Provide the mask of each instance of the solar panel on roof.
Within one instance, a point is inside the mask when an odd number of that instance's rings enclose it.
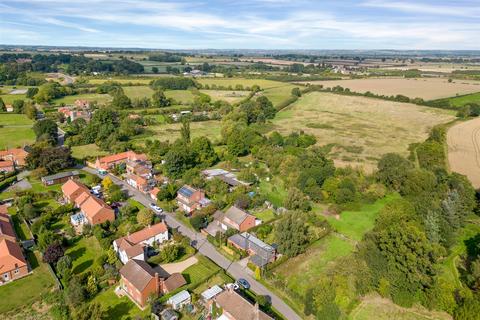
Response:
[[[191,197],[193,195],[194,191],[187,187],[183,187],[179,190],[179,194],[180,193],[185,196],[187,197]]]

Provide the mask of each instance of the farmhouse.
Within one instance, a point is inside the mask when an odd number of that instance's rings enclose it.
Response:
[[[238,249],[245,251],[250,255],[250,262],[254,264],[259,267],[263,267],[269,263],[275,260],[276,256],[276,249],[272,246],[265,243],[261,240],[250,234],[246,232],[242,232],[244,233],[234,235],[228,238],[228,243],[229,243]]]
[[[121,153],[103,157],[96,160],[95,164],[95,168],[99,170],[105,170],[105,171],[109,170],[115,166],[122,163],[126,163],[127,161],[140,162],[148,160],[146,154],[138,154],[133,151],[129,151]]]
[[[66,171],[68,172],[63,172],[48,176],[42,177],[41,179],[42,183],[46,186],[57,184],[65,182],[70,179],[78,178],[80,172],[76,171]]]
[[[232,289],[229,289],[215,296],[215,302],[218,308],[222,309],[222,315],[220,318],[223,320],[245,320],[249,319],[268,320],[272,320],[272,318],[259,309],[258,304],[252,305],[244,298]]]
[[[9,149],[2,151],[0,151],[0,160],[9,161],[13,161],[15,166],[17,167],[21,167],[25,166],[26,162],[25,160],[28,155],[28,152],[23,148],[17,148],[13,149]]]
[[[117,239],[113,242],[113,248],[118,255],[122,263],[126,264],[130,259],[145,260],[145,247],[151,246],[155,243],[160,244],[169,239],[167,225],[163,222],[161,222],[121,238]]]
[[[156,296],[166,294],[181,287],[187,283],[181,274],[176,274],[170,275],[158,266],[154,270],[149,264],[144,261],[134,259],[130,259],[120,270],[121,279],[120,288],[126,295],[142,309],[149,303],[147,303],[150,296]],[[169,282],[168,289],[165,284],[171,277],[173,281]]]
[[[13,161],[8,161],[9,160],[5,161],[0,161],[0,172],[8,173],[10,172],[14,172],[15,170],[15,165]]]
[[[79,226],[87,223],[91,225],[101,224],[107,221],[115,221],[115,214],[113,210],[101,200],[91,194],[88,188],[82,184],[74,180],[71,179],[61,186],[65,201],[72,203],[78,208],[80,209],[80,212],[71,216],[71,223],[75,226]]]
[[[177,194],[177,203],[180,209],[188,213],[194,212],[193,211],[206,206],[210,203],[209,199],[205,197],[204,191],[195,189],[188,185],[184,185],[184,186],[180,188]]]

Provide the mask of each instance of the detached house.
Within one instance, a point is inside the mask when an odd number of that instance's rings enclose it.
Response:
[[[141,176],[133,174],[127,174],[125,178],[125,181],[131,186],[143,192],[147,192],[149,188],[149,184],[147,179]]]
[[[9,149],[1,151],[0,152],[0,160],[8,161],[12,161],[16,167],[21,167],[25,166],[26,162],[26,157],[28,156],[28,152],[24,150],[26,149],[20,148],[17,148],[13,149]]]
[[[276,249],[272,246],[267,244],[253,235],[244,231],[243,233],[239,234],[235,234],[228,238],[228,242],[235,247],[240,250],[246,251],[250,257],[249,261],[259,267],[263,267],[269,263],[275,260],[276,256]]]
[[[234,229],[238,231],[243,232],[248,230],[256,225],[257,219],[246,211],[235,206],[231,206],[224,214],[220,213],[215,213],[215,220],[220,224],[221,228],[225,231],[229,229]]]
[[[129,151],[121,153],[103,157],[97,159],[95,163],[95,168],[100,171],[107,171],[111,169],[116,165],[129,161],[136,162],[146,161],[148,157],[144,154],[138,154],[133,151]]]
[[[80,212],[71,216],[71,223],[75,226],[86,224],[94,225],[103,223],[107,221],[115,221],[115,215],[114,210],[109,207],[103,200],[99,199],[91,194],[89,189],[81,183],[71,179],[61,186],[65,201],[72,203],[78,208],[80,209]]]
[[[131,259],[140,260],[145,261],[145,248],[154,244],[160,244],[169,239],[167,225],[163,222],[159,223],[155,224],[136,232],[115,240],[113,243],[113,248],[118,255],[122,263],[125,264]]]
[[[120,283],[120,289],[134,302],[142,309],[148,304],[148,300],[150,296],[157,296],[169,293],[181,287],[187,283],[180,273],[169,274],[159,266],[154,269],[146,262],[141,260],[131,259],[120,269],[121,280]]]
[[[179,189],[177,195],[177,203],[180,209],[181,209],[187,213],[190,213],[196,210],[206,206],[210,203],[209,199],[205,197],[205,193],[201,190],[193,188],[187,185],[185,185]]]
[[[253,305],[240,295],[232,289],[228,289],[217,295],[214,299],[214,303],[217,305],[218,309],[221,309],[222,315],[215,319],[228,320],[272,320],[274,319],[259,309],[258,304]]]

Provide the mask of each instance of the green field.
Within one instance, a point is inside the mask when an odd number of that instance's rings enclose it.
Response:
[[[29,144],[35,141],[35,135],[32,129],[33,121],[29,119],[24,115],[20,114],[0,114],[0,149],[3,149],[17,147],[21,147],[27,144]]]
[[[254,85],[258,85],[262,89],[272,88],[281,86],[285,86],[285,83],[281,82],[263,79],[256,79],[234,78],[202,78],[196,80],[203,85],[207,84],[210,86],[214,84],[218,86],[226,86],[224,87],[232,86],[233,89],[237,84],[243,85],[245,87],[250,87]]]
[[[166,89],[165,94],[167,98],[171,98],[180,103],[185,104],[193,102],[194,96],[190,90],[167,90]]]
[[[66,250],[66,254],[68,254],[72,259],[72,269],[73,273],[78,274],[82,273],[88,270],[94,263],[97,258],[102,255],[103,251],[99,244],[97,239],[93,236],[89,237],[90,238],[83,237],[79,239],[71,246]]]
[[[181,123],[174,123],[172,124],[166,124],[151,126],[148,127],[148,132],[143,135],[137,137],[132,141],[134,142],[142,144],[145,139],[157,139],[163,141],[168,141],[172,142],[180,137],[180,133]],[[221,122],[216,120],[212,120],[210,121],[196,122],[192,122],[190,126],[192,138],[203,136],[205,136],[211,140],[212,142],[217,140],[220,138]]]
[[[264,222],[268,222],[276,218],[276,216],[272,209],[267,209],[257,212],[250,212],[257,218],[263,221]]]
[[[79,159],[84,159],[88,157],[91,157],[104,156],[108,154],[108,152],[100,150],[100,149],[97,145],[93,144],[86,144],[88,145],[75,146],[71,147],[73,157]]]
[[[270,88],[263,91],[263,95],[265,95],[271,102],[272,100],[273,105],[276,106],[291,97],[291,90],[296,87],[302,88],[301,86],[297,86],[289,84],[281,83],[281,84],[275,87]]]
[[[122,84],[127,84],[131,83],[136,84],[143,84],[147,85],[155,78],[137,78],[131,77],[133,78],[129,78],[121,77],[123,78],[108,77],[110,78],[105,78],[101,79],[97,78],[88,79],[88,83],[93,84],[102,84],[106,82],[116,82]]]
[[[448,99],[453,106],[460,107],[465,105],[469,103],[473,103],[480,104],[480,92],[476,93],[457,97],[453,97],[449,99]]]
[[[125,94],[131,99],[142,98],[146,97],[150,99],[154,92],[149,86],[125,86],[123,87],[122,87]]]
[[[279,207],[283,206],[283,202],[287,195],[287,191],[284,186],[283,181],[277,177],[273,177],[270,181],[262,180],[259,185],[260,193],[266,197],[268,201],[269,201],[276,206]]]
[[[138,308],[128,297],[124,296],[120,298],[115,294],[114,289],[116,287],[112,287],[107,290],[100,293],[91,301],[96,302],[100,304],[103,310],[106,314],[105,319],[124,319],[126,320],[135,319],[138,317],[142,318],[146,317],[149,313],[149,308],[143,311]]]
[[[195,264],[189,267],[182,272],[182,274],[190,287],[195,287],[203,282],[204,282],[214,274],[220,271],[220,267],[219,267],[214,263],[208,259],[202,256],[196,255],[199,261]]]
[[[362,239],[363,235],[374,227],[376,217],[382,208],[388,203],[401,197],[397,194],[393,194],[385,197],[385,198],[378,200],[373,204],[364,205],[361,210],[355,211],[345,211],[340,214],[340,218],[338,220],[330,215],[327,219],[328,221],[336,231],[346,236],[351,239],[358,241]]]
[[[82,99],[90,101],[90,102],[95,101],[100,104],[104,104],[110,101],[111,101],[111,96],[107,94],[102,94],[93,93],[89,94],[82,94],[66,96],[56,99],[55,99],[51,102],[57,105],[64,103],[62,104],[72,104],[78,99]]]
[[[238,91],[218,90],[200,90],[201,92],[206,94],[210,96],[212,99],[212,101],[222,100],[231,103],[235,103],[240,101],[246,98],[250,93],[249,91]]]
[[[48,270],[47,265],[41,262],[40,254],[29,253],[27,257],[34,272],[30,275],[21,279],[16,280],[0,287],[0,315],[10,311],[27,306],[40,299],[42,295],[48,293],[54,286],[54,281],[53,277]]]

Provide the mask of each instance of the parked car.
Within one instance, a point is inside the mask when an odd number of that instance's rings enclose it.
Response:
[[[157,204],[151,203],[150,206],[150,208],[156,212],[157,213],[162,213],[163,211],[163,209],[156,205]]]
[[[241,278],[237,280],[237,284],[241,287],[247,290],[250,289],[250,285],[248,281],[242,278]]]

